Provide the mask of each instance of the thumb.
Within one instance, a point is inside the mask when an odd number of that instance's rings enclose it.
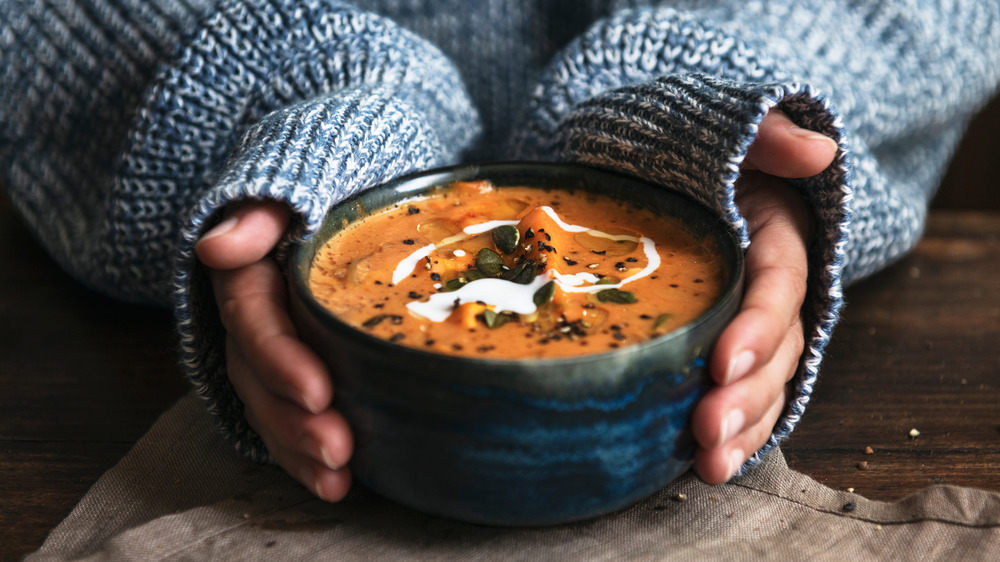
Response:
[[[772,109],[764,117],[758,128],[758,133],[745,158],[742,167],[749,170],[756,170],[782,178],[802,178],[818,174],[832,163],[838,150],[837,141],[820,133],[799,127],[780,110]]]
[[[290,211],[286,205],[280,202],[268,200],[235,205],[227,208],[223,220],[204,234],[195,246],[195,252],[202,263],[211,268],[227,270],[245,266],[260,260],[272,250],[283,234],[290,219]]]

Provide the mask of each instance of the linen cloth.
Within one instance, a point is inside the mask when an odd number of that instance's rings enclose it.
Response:
[[[653,496],[619,512],[585,521],[540,528],[507,528],[467,524],[413,511],[356,485],[345,501],[334,505],[318,500],[276,466],[252,463],[225,445],[205,408],[192,396],[185,397],[166,413],[123,459],[96,483],[71,514],[52,532],[40,550],[26,558],[30,562],[60,560],[253,560],[316,559],[355,560],[726,560],[1000,560],[1000,494],[948,485],[934,485],[898,502],[879,502],[823,486],[788,467],[778,449],[741,477],[721,486],[709,486],[689,472]]]

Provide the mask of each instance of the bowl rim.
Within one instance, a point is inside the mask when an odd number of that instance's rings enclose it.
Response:
[[[550,366],[573,365],[648,352],[651,348],[668,345],[687,336],[729,309],[735,299],[742,299],[745,274],[745,258],[738,236],[721,215],[687,193],[621,172],[578,163],[535,161],[486,161],[437,167],[405,174],[359,191],[332,205],[325,214],[320,228],[308,239],[294,244],[287,263],[289,289],[296,292],[310,315],[326,328],[332,328],[381,352],[411,355],[417,360],[431,360],[462,364],[486,364],[500,368],[526,364]],[[664,191],[692,206],[708,217],[716,217],[720,228],[720,239],[730,247],[734,262],[731,274],[718,299],[698,317],[673,331],[642,342],[628,344],[618,348],[576,355],[544,358],[531,357],[509,358],[478,357],[440,353],[391,342],[363,331],[341,320],[316,300],[308,289],[307,280],[315,253],[307,255],[311,247],[317,248],[346,225],[334,229],[329,224],[335,211],[348,207],[363,208],[366,217],[388,207],[369,208],[360,203],[376,191],[391,190],[401,194],[413,194],[412,198],[420,197],[431,189],[459,181],[490,180],[490,171],[522,170],[526,173],[570,171],[604,176]],[[315,239],[328,229],[332,229],[331,234],[322,240]],[[411,199],[404,196],[389,204],[400,204]]]

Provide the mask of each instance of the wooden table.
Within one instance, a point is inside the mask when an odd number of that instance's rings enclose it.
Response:
[[[807,415],[783,447],[791,466],[831,487],[852,489],[870,499],[893,500],[938,482],[1000,491],[1000,213],[998,181],[988,172],[999,152],[977,153],[981,145],[971,141],[959,156],[945,183],[964,192],[958,198],[945,194],[932,215],[926,235],[915,251],[897,264],[847,290],[848,306],[836,331]],[[49,531],[64,518],[92,484],[119,459],[162,413],[188,389],[178,371],[170,315],[166,311],[124,305],[84,290],[48,260],[14,218],[8,202],[0,198],[0,476],[0,560],[18,558],[38,548]],[[971,134],[989,138],[1000,119],[1000,104],[994,104]],[[971,201],[988,211],[954,210]],[[979,186],[971,196],[965,185]],[[968,170],[982,173],[968,180]]]

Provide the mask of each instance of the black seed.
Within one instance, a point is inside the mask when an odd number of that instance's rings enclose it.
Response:
[[[853,502],[847,502],[842,507],[843,511],[848,512],[853,512],[856,508],[856,504]]]
[[[577,265],[578,262],[569,258],[569,257],[564,256],[563,259],[569,266],[573,266]]]
[[[415,207],[408,207],[407,212],[412,215],[414,214],[418,214],[420,211],[420,209]]]
[[[422,298],[422,295],[421,295],[415,291],[410,291],[407,296],[411,299],[418,299]]]
[[[436,272],[432,272],[430,276],[433,281],[440,281],[441,277],[439,276],[441,275]]]
[[[633,263],[638,261],[637,258],[633,257],[629,257],[625,260],[628,262],[633,262]]]
[[[524,237],[526,240],[529,239],[533,239],[535,235],[533,230],[530,226],[526,231]]]
[[[415,241],[412,239],[405,239],[404,241],[403,239],[403,244],[407,245],[411,245],[415,244]]]

